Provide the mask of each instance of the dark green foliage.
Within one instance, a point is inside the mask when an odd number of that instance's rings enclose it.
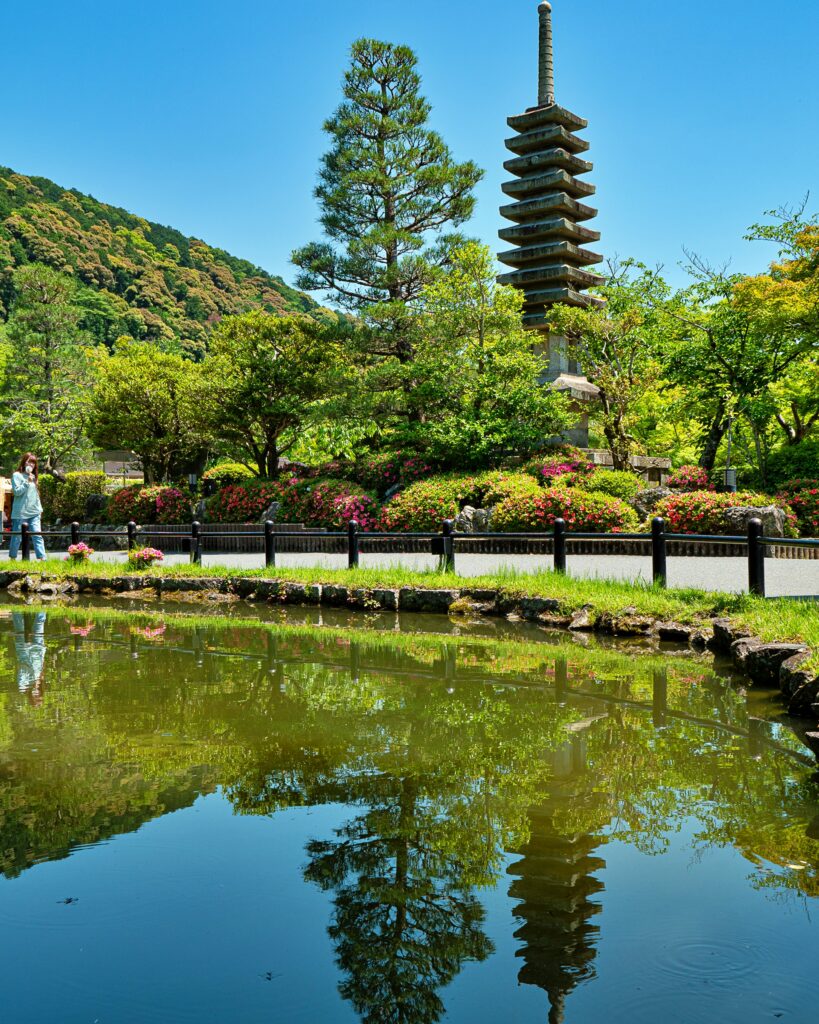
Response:
[[[794,478],[819,478],[819,438],[811,438],[796,444],[784,446],[772,454],[769,458],[767,469],[768,486],[775,490]]]
[[[86,520],[86,504],[89,496],[105,494],[107,477],[103,471],[69,472],[64,482],[42,478],[40,489],[45,516],[49,521],[58,519],[63,522],[82,521]]]
[[[212,325],[223,317],[257,307],[276,313],[319,311],[314,301],[256,266],[170,228],[153,223],[73,190],[67,191],[45,178],[23,176],[0,166],[0,319],[9,312],[14,292],[10,277],[15,268],[36,261],[73,276],[79,283],[78,304],[84,312],[79,325],[97,340],[110,345],[121,334],[198,354],[205,349]]]

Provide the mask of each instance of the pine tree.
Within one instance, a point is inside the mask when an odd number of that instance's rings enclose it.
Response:
[[[471,216],[475,201],[472,191],[484,174],[473,162],[455,163],[443,139],[427,126],[431,107],[421,93],[416,54],[410,48],[363,38],[354,43],[343,89],[345,99],[323,128],[332,137],[332,147],[324,157],[315,194],[320,203],[322,225],[329,241],[313,243],[293,252],[292,260],[301,270],[296,286],[309,290],[326,289],[330,298],[355,313],[369,312],[376,323],[390,328],[380,332],[382,355],[395,354],[403,361],[411,359],[411,348],[401,327],[402,309],[419,295],[425,284],[429,265],[444,261],[454,239],[443,234],[445,228],[459,225]]]

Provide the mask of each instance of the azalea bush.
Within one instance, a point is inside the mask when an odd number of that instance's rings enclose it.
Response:
[[[819,481],[805,479],[801,480],[789,481],[777,499],[780,504],[786,504],[792,509],[797,521],[800,536],[814,538],[819,537]]]
[[[351,465],[348,473],[327,475],[347,475],[363,487],[381,496],[396,485],[406,486],[418,480],[429,476],[433,469],[428,461],[411,454],[398,451],[378,454],[358,461]]]
[[[537,480],[527,473],[506,471],[490,471],[475,477],[473,486],[466,496],[466,500],[475,499],[471,503],[487,508],[494,507],[507,498],[515,495],[538,494],[541,488]]]
[[[345,528],[350,520],[356,520],[361,530],[375,530],[379,524],[380,507],[375,497],[356,484],[349,481],[337,480],[320,480],[306,490],[306,509],[304,518],[307,525],[336,530]]]
[[[291,476],[274,481],[250,480],[244,483],[229,485],[219,490],[206,504],[208,521],[222,523],[229,522],[248,523],[257,522],[273,502],[278,502],[280,507],[277,517],[278,522],[305,523],[309,494],[314,482]]]
[[[643,487],[641,478],[634,473],[627,471],[602,469],[592,475],[577,481],[577,485],[589,492],[606,494],[627,501],[632,500]]]
[[[720,493],[709,491],[697,491],[672,495],[657,504],[654,514],[665,519],[667,532],[678,533],[725,535],[732,533],[725,520],[725,511],[732,507],[768,507],[775,501],[771,497],[750,492]],[[797,536],[797,520],[791,508],[786,503],[783,507],[786,515],[786,535]]]
[[[164,555],[161,550],[150,547],[144,547],[144,548],[132,550],[128,556],[129,563],[133,566],[139,568],[145,568],[157,562],[164,560]]]
[[[547,454],[531,460],[524,465],[523,470],[533,476],[543,485],[549,487],[554,480],[572,474],[581,477],[591,476],[595,471],[595,467],[582,450],[573,446],[565,445],[554,449]]]
[[[713,491],[716,487],[710,482],[708,471],[701,467],[693,465],[686,465],[680,467],[671,474],[667,481],[667,486],[672,489],[686,492]]]
[[[83,563],[89,560],[95,549],[92,548],[82,541],[78,543],[70,545],[67,550],[68,554],[68,560],[75,563]]]
[[[388,501],[383,507],[381,517],[381,528],[386,531],[405,532],[439,530],[444,519],[453,519],[464,505],[475,501],[475,477],[459,475],[442,475],[417,481]]]
[[[493,529],[499,532],[529,532],[550,531],[556,518],[563,518],[569,531],[610,533],[635,531],[638,526],[638,517],[632,508],[621,499],[601,493],[594,493],[561,487],[544,488],[534,495],[515,495],[508,498],[495,509],[492,520]]]
[[[158,524],[179,524],[191,522],[192,516],[192,504],[190,498],[177,488],[172,487],[137,485],[123,488],[113,494],[107,505],[107,518],[114,524],[124,524],[132,520],[139,523]]]

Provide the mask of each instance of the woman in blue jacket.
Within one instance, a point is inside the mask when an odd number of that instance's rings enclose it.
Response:
[[[13,504],[12,509],[12,526],[9,550],[9,559],[16,560],[21,540],[21,524],[26,523],[30,532],[38,534],[32,538],[35,555],[38,560],[45,560],[46,554],[43,539],[40,535],[42,508],[38,488],[38,463],[37,456],[29,452],[24,455],[17,470],[12,475]]]

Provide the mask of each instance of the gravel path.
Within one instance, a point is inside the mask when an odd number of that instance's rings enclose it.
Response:
[[[668,586],[739,592],[747,589],[747,559],[740,557],[668,557]],[[768,596],[819,596],[819,560],[774,559],[766,559],[766,588]],[[600,555],[568,555],[568,569],[570,576],[627,580],[649,580],[651,576],[651,558],[642,556]],[[459,554],[456,558],[456,569],[464,577],[503,572],[527,573],[551,566],[551,556]],[[422,554],[362,554],[360,564],[366,568],[398,566],[419,570],[433,569],[438,565],[435,557]],[[276,563],[282,567],[309,567],[346,568],[346,556],[321,554],[281,554]],[[203,565],[261,568],[264,560],[260,554],[206,555],[203,560]],[[125,554],[117,552],[100,552],[94,556],[97,561],[124,562]],[[166,564],[180,564],[188,561],[187,555],[166,555]],[[0,562],[8,561],[7,551],[1,551]]]

